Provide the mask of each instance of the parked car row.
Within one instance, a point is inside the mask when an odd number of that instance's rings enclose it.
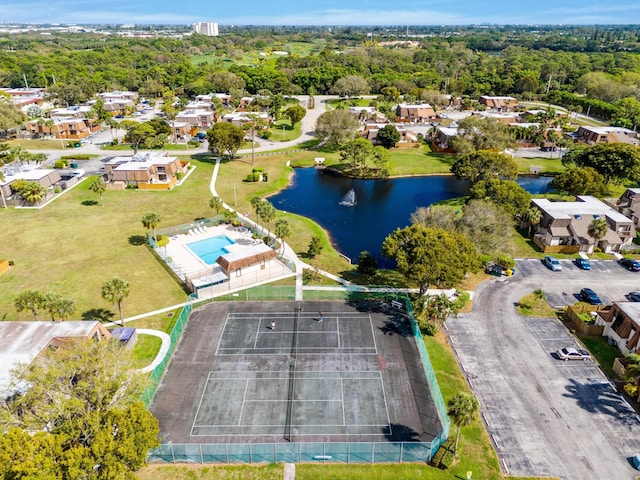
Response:
[[[629,258],[624,258],[619,260],[619,264],[630,271],[636,272],[640,272],[640,261]],[[562,271],[562,267],[558,259],[548,255],[544,257],[543,262],[551,271]],[[591,270],[591,265],[588,259],[579,257],[574,260],[574,264],[579,268],[583,270]]]

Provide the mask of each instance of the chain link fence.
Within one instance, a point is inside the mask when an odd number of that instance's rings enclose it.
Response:
[[[450,423],[443,397],[417,322],[414,317],[410,300],[407,294],[385,287],[374,288],[370,291],[360,288],[339,287],[316,290],[308,286],[304,291],[304,301],[381,301],[395,308],[403,307],[410,324],[413,337],[417,346],[426,377],[442,427],[440,433],[430,442],[376,442],[294,443],[244,444],[164,444],[149,453],[149,462],[235,463],[310,462],[354,463],[417,462],[429,462],[448,437],[450,429]],[[271,286],[263,285],[217,298],[213,301],[295,301],[296,288],[292,285]],[[171,345],[168,356],[151,372],[151,383],[143,394],[143,402],[149,406],[189,318],[192,308],[190,295],[189,302],[183,309],[171,333]]]

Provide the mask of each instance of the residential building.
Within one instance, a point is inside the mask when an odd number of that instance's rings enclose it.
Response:
[[[48,121],[41,119],[28,121],[25,125],[26,130],[33,135],[50,135],[60,139],[73,139],[77,140],[88,137],[93,132],[99,130],[99,126],[85,118],[73,118],[55,117]]]
[[[603,127],[581,126],[574,135],[574,139],[592,145],[599,143],[626,143],[638,146],[640,142],[636,131],[621,127],[607,126]]]
[[[607,253],[619,251],[622,245],[629,245],[635,236],[635,229],[632,221],[608,205],[592,196],[577,196],[575,202],[552,202],[547,199],[532,199],[532,206],[540,210],[542,215],[534,236],[534,243],[540,247],[545,253],[573,253],[578,252],[593,253],[594,249],[598,248]],[[596,241],[588,232],[590,224],[596,219],[605,219],[609,227],[604,237]]]
[[[124,188],[128,185],[133,185],[140,189],[169,190],[177,183],[179,174],[185,174],[190,163],[181,161],[177,157],[173,157],[164,152],[146,152],[127,157],[114,157],[105,164],[105,174],[109,183],[116,188]]]
[[[117,115],[126,113],[127,109],[132,110],[134,109],[138,99],[138,92],[122,91],[114,91],[112,92],[107,92],[99,93],[98,96],[103,99],[103,107],[105,111]],[[92,105],[96,101],[87,102],[88,105]]]
[[[45,88],[0,88],[1,92],[8,94],[13,104],[19,107],[26,107],[33,104],[42,105],[45,101],[44,96]]]
[[[449,149],[451,139],[459,135],[458,127],[437,127],[437,131],[435,135],[434,142],[438,148],[443,149]]]
[[[91,110],[91,106],[85,105],[82,106],[76,105],[68,107],[52,109],[49,113],[50,118],[69,118],[86,119],[88,114]]]
[[[396,119],[397,122],[408,123],[425,123],[434,120],[436,117],[436,113],[430,104],[399,104],[395,107]]]
[[[640,228],[640,188],[628,188],[619,199],[614,198],[604,199],[604,202],[617,210],[625,216],[633,221],[636,228]]]
[[[269,122],[269,116],[267,112],[234,112],[227,114],[223,115],[222,121],[230,122],[240,127],[246,124],[254,121],[254,119],[260,120],[264,122]]]
[[[12,184],[18,180],[35,181],[39,183],[49,191],[53,191],[54,187],[60,184],[62,178],[58,170],[34,168],[29,168],[26,165],[22,167],[11,164],[3,167],[1,170],[4,174],[5,179],[0,181],[0,194],[4,207],[4,202],[14,205],[20,205],[22,200],[13,198],[13,192]]]
[[[29,364],[46,350],[50,348],[64,348],[69,339],[94,339],[98,341],[110,338],[110,332],[97,321],[66,321],[62,322],[40,321],[9,321],[0,323],[0,398],[4,400],[13,396],[20,392],[20,388],[12,385],[12,378],[11,371],[19,364]]]
[[[481,96],[479,99],[479,103],[486,106],[487,110],[494,110],[500,112],[508,112],[518,107],[518,101],[514,97],[506,96]]]
[[[192,127],[189,122],[184,121],[180,121],[179,122],[177,118],[175,121],[169,121],[168,123],[172,131],[172,138],[175,138],[177,140],[186,139],[187,135],[190,135],[192,128],[198,128],[196,127]]]
[[[495,120],[505,125],[509,125],[509,124],[517,122],[517,116],[514,114],[504,113],[500,111],[493,111],[491,112],[473,112],[472,115],[481,117],[482,118],[487,118]]]
[[[200,102],[212,104],[213,98],[218,98],[222,103],[223,107],[230,107],[232,104],[232,99],[231,95],[223,93],[210,93],[208,94],[197,95],[195,98],[195,102]]]
[[[417,133],[407,129],[403,124],[394,125],[401,137],[395,146],[413,146],[418,142]],[[366,123],[362,132],[362,136],[370,141],[375,145],[379,144],[377,137],[379,130],[390,124],[386,123]]]
[[[199,34],[207,36],[219,36],[218,25],[216,22],[197,22],[192,24],[192,28],[193,32]]]
[[[176,118],[176,122],[184,122],[193,127],[210,128],[215,122],[215,116],[214,112],[210,110],[192,109],[187,109],[177,114]]]
[[[379,112],[374,107],[370,107],[350,106],[349,111],[357,115],[360,120],[366,122],[385,123],[389,122],[385,115]]]
[[[603,335],[608,337],[611,343],[615,342],[622,354],[626,356],[631,353],[640,353],[640,302],[614,302],[610,309],[604,312],[596,317],[596,324],[604,326]]]

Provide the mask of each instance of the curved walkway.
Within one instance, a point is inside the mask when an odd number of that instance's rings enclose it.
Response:
[[[137,329],[138,334],[150,335],[158,337],[162,340],[161,346],[157,354],[152,363],[145,367],[139,370],[139,371],[143,373],[147,373],[152,371],[163,361],[170,349],[171,344],[171,340],[169,335],[163,332],[158,330],[148,329]]]

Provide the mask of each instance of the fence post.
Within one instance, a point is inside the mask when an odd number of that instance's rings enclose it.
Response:
[[[173,448],[173,445],[171,445],[171,452],[172,458],[172,462],[173,464],[177,463],[175,461],[175,456]]]
[[[200,463],[203,464],[204,464],[204,462],[202,450],[202,444],[199,444],[200,458]]]

